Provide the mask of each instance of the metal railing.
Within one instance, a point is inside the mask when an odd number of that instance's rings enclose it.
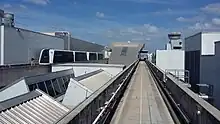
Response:
[[[190,82],[189,84],[190,80],[190,74],[188,70],[180,69],[166,69],[165,71],[164,80],[165,82],[167,75],[172,75],[176,78],[181,82],[185,84],[189,87],[191,87]]]
[[[72,110],[66,115],[57,122],[59,124],[68,124],[66,123],[75,124],[92,124],[90,123],[97,124],[102,124],[106,122],[109,122],[122,96],[136,68],[139,61],[137,60],[130,65],[117,75],[92,94],[86,99]]]
[[[164,82],[164,78],[165,72],[152,63],[148,61],[146,61],[151,71],[158,79],[160,84],[166,92],[166,96],[168,97],[170,102],[172,106],[176,111],[177,112],[182,123],[195,124],[220,124],[220,111],[210,104],[203,99],[199,97],[199,95],[195,93],[176,79],[173,75],[166,75],[166,83]]]

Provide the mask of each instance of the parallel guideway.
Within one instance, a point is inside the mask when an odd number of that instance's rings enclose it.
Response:
[[[174,123],[164,102],[159,92],[153,79],[145,62],[140,62],[137,68],[125,93],[112,120],[111,124],[174,124]]]

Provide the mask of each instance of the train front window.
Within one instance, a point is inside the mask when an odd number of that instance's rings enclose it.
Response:
[[[87,61],[87,57],[86,53],[80,52],[75,52],[75,61]]]
[[[43,50],[41,57],[40,63],[49,63],[49,49],[44,49],[46,50]]]
[[[55,51],[54,54],[54,58],[53,63],[69,63],[74,62],[74,59],[73,52],[61,51]]]
[[[97,60],[97,56],[96,53],[89,53],[89,60]]]

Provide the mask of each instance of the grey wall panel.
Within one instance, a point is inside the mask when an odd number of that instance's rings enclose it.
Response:
[[[33,34],[36,35],[33,39],[29,40],[28,47],[29,51],[28,49],[29,53],[29,58],[33,57],[35,58],[37,57],[38,59],[41,50],[45,48],[63,49],[64,49],[64,40],[60,38],[53,37],[39,34]]]
[[[22,33],[24,32],[18,32],[16,29],[12,28],[5,27],[5,41],[4,46],[5,50],[4,56],[5,54],[5,59],[4,63],[7,64],[22,63],[26,63],[28,60],[28,44],[26,40],[24,39],[31,40],[27,38],[26,38],[25,34]]]
[[[213,69],[214,71],[212,72],[213,76],[216,76],[212,79],[213,83],[212,82],[213,86],[214,91],[213,89],[214,104],[219,110],[220,108],[220,96],[219,98],[220,90],[220,42],[216,42],[215,45],[215,57],[213,61],[214,61],[213,63],[214,69]]]
[[[220,78],[219,73],[220,75],[220,65],[219,63],[220,59],[218,57],[214,56],[209,56],[205,55],[207,56],[201,56],[201,61],[200,78],[200,83],[205,84],[209,84],[213,85],[213,99],[214,97],[213,105],[219,109],[220,109],[220,96],[219,98],[220,90],[220,84],[219,82]]]
[[[220,43],[218,42],[216,42],[215,45],[215,55],[213,56],[201,56],[201,64],[200,81],[202,83],[204,83],[213,85],[213,99],[214,97],[213,105],[219,109],[220,109],[220,96],[219,98],[220,90],[220,82],[219,84],[220,78],[220,47]]]
[[[188,70],[190,74],[190,83],[192,87],[192,88],[194,91],[198,91],[198,89],[196,89],[196,84],[199,84],[200,82],[200,51],[198,50],[194,51],[186,51],[185,54],[185,70]]]
[[[138,59],[139,52],[143,47],[143,45],[141,44],[136,45],[136,47],[132,46],[130,46],[127,44],[126,44],[128,47],[125,55],[122,54],[123,48],[124,47],[122,43],[122,46],[117,46],[119,45],[115,46],[113,44],[112,50],[111,57],[110,55],[109,62],[111,64],[120,64],[129,65],[133,62]]]
[[[197,33],[199,34],[196,34],[192,36],[185,38],[185,45],[184,43],[185,47],[185,51],[192,51],[201,50],[201,37],[202,39],[201,33]]]
[[[0,25],[0,62],[1,60],[1,23]],[[1,21],[1,16],[0,19]],[[0,9],[0,11],[1,11],[1,10]]]
[[[25,63],[29,63],[31,59],[31,58],[35,58],[36,61],[39,57],[40,51],[45,48],[51,48],[60,49],[64,49],[64,41],[63,39],[52,36],[42,34],[26,30],[22,29],[19,29],[19,31],[14,28],[5,27],[5,64],[12,64]]]
[[[200,67],[200,83],[203,84],[212,84],[213,82],[213,78],[214,80],[215,75],[214,73],[216,69],[215,62],[215,57],[211,55],[210,56],[204,55],[206,56],[201,56]]]
[[[70,49],[76,51],[82,51],[97,52],[102,52],[103,49],[104,51],[104,46],[97,44],[81,40],[73,38],[71,38]]]

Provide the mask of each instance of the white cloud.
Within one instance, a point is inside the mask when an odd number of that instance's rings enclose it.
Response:
[[[186,10],[182,9],[176,10],[168,8],[169,9],[157,11],[156,12],[152,12],[152,14],[159,15],[193,15],[199,13],[197,11],[193,10]]]
[[[182,22],[185,22],[186,20],[187,19],[183,17],[179,17],[175,20]]]
[[[196,30],[205,30],[214,29],[213,25],[209,23],[199,23],[199,22],[195,24],[194,25],[189,27],[189,29]]]
[[[24,9],[28,9],[27,8],[25,5],[21,4],[20,3],[19,7]]]
[[[96,17],[100,18],[104,18],[105,16],[105,14],[101,12],[96,12]]]
[[[26,2],[38,5],[46,5],[51,1],[49,0],[24,0],[22,1]]]
[[[182,1],[174,0],[114,0],[117,1],[129,1],[139,3],[145,3],[158,4],[166,4],[170,5],[171,4],[180,4],[181,2]]]
[[[213,18],[212,21],[212,23],[216,25],[220,25],[220,18]]]
[[[13,6],[10,4],[5,4],[4,3],[3,8],[11,8]]]
[[[197,16],[189,18],[181,17],[176,18],[177,21],[182,22],[200,22],[204,21],[206,17],[204,16]]]
[[[159,34],[157,33],[163,32],[162,29],[163,28],[160,28],[154,25],[150,24],[143,24],[145,25],[141,25],[132,27],[128,27],[119,29],[119,34],[122,36],[128,36],[143,37],[156,36]]]
[[[127,32],[129,33],[136,34],[143,35],[143,32],[138,31],[133,28],[127,28]]]
[[[102,36],[106,36],[108,38],[112,39],[114,41],[129,41],[127,40],[142,42],[146,42],[155,41],[155,39],[157,39],[162,38],[167,39],[163,37],[167,37],[167,35],[168,31],[161,27],[157,27],[156,25],[148,24],[143,24],[145,25],[140,25],[128,27],[126,26],[119,28],[115,28],[107,30],[103,32]]]
[[[214,4],[209,4],[206,6],[200,9],[206,12],[216,14],[220,14],[220,3],[212,3]]]
[[[158,33],[159,31],[158,27],[155,26],[150,24],[144,24],[145,29],[146,28],[149,33]]]

